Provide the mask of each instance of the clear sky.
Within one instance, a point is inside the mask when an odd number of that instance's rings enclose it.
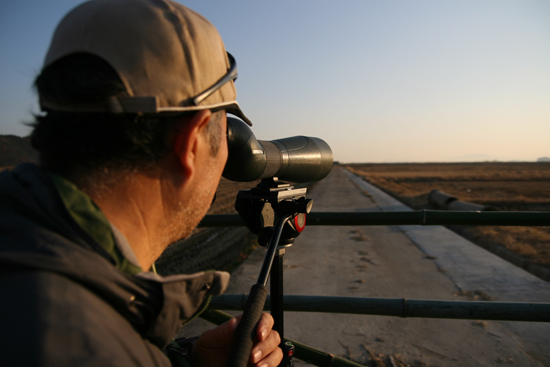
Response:
[[[550,155],[550,1],[463,0],[459,1],[432,0],[406,1],[312,0],[286,1],[196,1],[182,3],[204,15],[219,29],[228,50],[237,58],[239,70],[237,85],[239,104],[254,123],[253,130],[260,140],[269,140],[297,135],[315,136],[326,140],[333,149],[335,159],[344,162],[416,162],[470,160],[533,160]],[[38,109],[32,83],[40,68],[54,28],[62,16],[81,0],[18,0],[0,2],[0,134],[27,135],[31,130],[24,125]]]

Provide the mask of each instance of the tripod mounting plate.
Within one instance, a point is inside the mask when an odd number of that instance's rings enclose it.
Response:
[[[312,204],[312,200],[306,198],[307,188],[295,188],[288,183],[279,181],[275,178],[263,179],[255,188],[239,191],[235,204],[235,208],[251,232],[258,235],[258,242],[263,246],[267,245],[273,233],[273,229],[278,219],[291,214],[292,218],[285,225],[281,238],[279,242],[279,246],[288,246],[292,244],[294,240],[304,229],[306,220],[306,214],[310,212]]]

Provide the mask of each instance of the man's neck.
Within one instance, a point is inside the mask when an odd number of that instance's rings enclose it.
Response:
[[[144,175],[136,174],[130,179],[124,180],[124,183],[111,188],[108,193],[97,194],[92,191],[85,191],[101,209],[110,222],[118,228],[128,241],[142,269],[146,272],[151,268],[152,264],[160,255],[166,246],[158,241],[162,241],[162,223],[166,213],[161,199],[162,193],[160,192],[159,181]]]

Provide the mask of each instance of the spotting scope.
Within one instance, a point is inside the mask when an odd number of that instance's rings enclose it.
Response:
[[[327,176],[333,165],[333,154],[328,144],[319,138],[302,136],[298,136],[268,141],[257,140],[248,125],[239,119],[227,116],[227,135],[229,156],[223,174],[225,178],[234,181],[247,182],[267,178],[276,177],[280,180],[300,183],[320,180]]]

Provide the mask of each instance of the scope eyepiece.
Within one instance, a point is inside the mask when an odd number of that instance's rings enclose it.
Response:
[[[293,182],[301,182],[318,181],[327,176],[333,166],[333,154],[328,144],[319,138],[302,136],[298,136],[268,141],[257,140],[250,128],[242,121],[236,118],[227,117],[227,128],[229,156],[222,176],[233,181],[247,182],[265,178],[277,177],[281,180]]]

